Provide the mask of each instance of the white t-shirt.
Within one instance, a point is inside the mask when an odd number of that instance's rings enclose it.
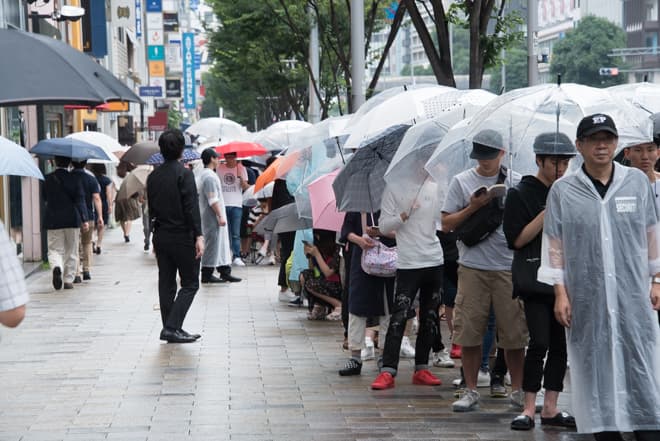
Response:
[[[235,168],[230,168],[225,164],[218,164],[216,171],[220,179],[225,206],[232,207],[242,207],[242,200],[243,202],[241,183],[238,177],[241,177],[244,182],[247,182],[247,172],[245,168],[242,164],[238,163]]]
[[[660,179],[657,179],[653,185],[653,190],[654,190],[656,206],[657,212],[660,218]]]
[[[501,224],[489,237],[474,246],[468,247],[458,240],[459,254],[459,263],[470,268],[484,270],[510,271],[513,257],[513,251],[509,249],[503,232]],[[460,211],[469,204],[470,198],[474,191],[483,186],[490,187],[497,182],[498,175],[491,177],[484,177],[478,174],[474,167],[457,175],[451,180],[442,211],[450,214]],[[508,173],[512,179],[506,178],[504,184],[509,188],[518,184],[521,178],[520,174],[509,170]]]

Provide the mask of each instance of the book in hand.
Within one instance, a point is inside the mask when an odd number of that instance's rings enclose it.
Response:
[[[489,187],[483,186],[477,189],[474,193],[475,196],[480,196],[486,193],[492,198],[496,198],[504,196],[507,192],[507,188],[505,184],[495,184]]]

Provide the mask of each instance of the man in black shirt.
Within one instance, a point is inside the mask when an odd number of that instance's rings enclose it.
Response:
[[[172,343],[190,343],[200,338],[199,334],[189,334],[181,327],[199,286],[200,259],[204,250],[204,242],[202,233],[197,190],[192,172],[178,161],[182,154],[185,142],[183,135],[180,130],[167,130],[159,137],[159,148],[166,162],[154,170],[147,179],[147,191],[150,214],[154,230],[153,243],[159,270],[159,295],[161,315],[163,324],[160,339]],[[178,271],[181,279],[181,289],[177,292],[176,276]]]
[[[558,393],[562,391],[567,359],[566,343],[564,329],[554,316],[554,287],[535,281],[540,264],[543,223],[546,201],[551,185],[565,173],[570,159],[576,154],[575,146],[565,134],[552,132],[537,136],[534,143],[534,151],[538,168],[536,176],[524,176],[519,184],[509,190],[506,199],[503,223],[503,229],[509,247],[515,251],[512,265],[513,295],[523,300],[530,339],[525,358],[523,377],[523,390],[525,394],[524,411],[512,421],[511,428],[515,430],[531,430],[534,426],[535,404],[536,396],[540,389],[542,377],[546,389],[541,417],[542,424],[575,427],[574,417],[557,410]],[[547,353],[547,362],[543,365]]]

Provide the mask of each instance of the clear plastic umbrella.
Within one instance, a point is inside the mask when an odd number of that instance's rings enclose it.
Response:
[[[229,119],[217,117],[212,117],[208,118],[203,118],[188,127],[185,132],[202,138],[199,142],[212,142],[225,144],[231,141],[246,141],[250,136],[248,130],[243,126],[236,122]]]
[[[112,137],[103,133],[95,131],[83,131],[69,134],[65,138],[72,138],[84,141],[90,144],[95,145],[103,149],[111,160],[107,160],[89,159],[89,163],[105,163],[119,164],[119,159],[113,152],[123,152],[127,150],[115,139]]]
[[[614,95],[625,100],[642,109],[652,114],[660,112],[660,84],[644,82],[642,83],[636,83],[613,86],[606,89],[607,90]]]
[[[304,121],[294,120],[287,120],[277,122],[265,129],[254,134],[251,141],[261,144],[270,151],[282,150],[293,145],[293,142],[297,133],[312,126],[310,123]]]
[[[331,138],[338,137],[348,134],[345,128],[352,115],[343,115],[345,116],[331,117],[326,119],[293,134],[292,139],[292,143],[287,150],[287,155]]]

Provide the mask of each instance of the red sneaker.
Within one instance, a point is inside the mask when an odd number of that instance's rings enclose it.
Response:
[[[462,355],[461,345],[452,344],[450,352],[450,358],[455,359],[460,359]]]
[[[438,386],[442,384],[442,381],[431,373],[428,369],[417,370],[413,375],[412,380],[413,384],[419,385]]]
[[[383,372],[379,374],[371,385],[372,390],[382,390],[392,388],[395,386],[394,377],[388,372]]]

